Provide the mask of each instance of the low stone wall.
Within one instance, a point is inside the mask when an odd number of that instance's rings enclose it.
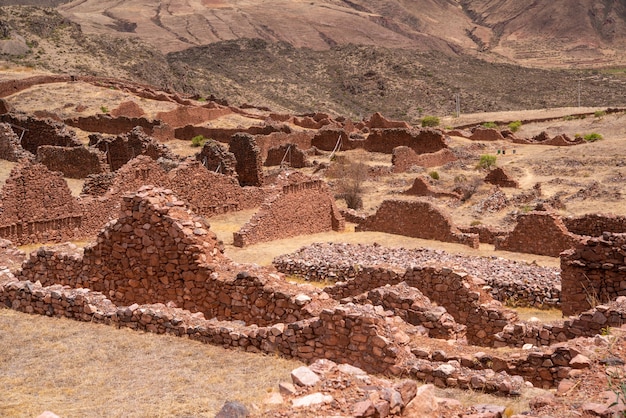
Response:
[[[294,144],[288,143],[270,148],[267,152],[267,156],[264,163],[264,166],[279,166],[283,165],[287,167],[296,168],[303,168],[309,166],[308,156]]]
[[[425,167],[438,167],[457,160],[457,157],[447,148],[431,153],[419,154],[407,146],[400,146],[392,149],[392,165],[394,173],[401,173],[410,171],[413,166]]]
[[[609,214],[597,214],[593,213],[578,217],[566,217],[562,219],[568,231],[574,234],[583,236],[600,237],[604,232],[621,233],[626,233],[626,217]]]
[[[519,188],[519,183],[515,180],[511,179],[510,175],[501,168],[498,167],[490,171],[483,181],[501,187]]]
[[[450,219],[429,202],[419,201],[385,200],[380,206],[375,214],[370,216],[355,228],[356,231],[376,231],[419,238],[459,243],[475,248],[479,246],[478,235],[464,234],[453,225]]]
[[[22,148],[19,138],[8,123],[0,123],[0,159],[7,160],[7,161],[16,162],[23,158],[32,159],[33,155]]]
[[[345,222],[336,206],[328,188],[322,180],[308,180],[282,186],[282,190],[278,195],[268,199],[250,221],[234,234],[234,245],[240,247],[257,243],[295,236],[334,230],[339,231],[345,229]]]
[[[211,140],[207,140],[203,146],[201,151],[196,155],[196,159],[208,170],[215,173],[223,174],[229,176],[236,176],[236,160],[234,154],[230,152],[219,142]]]
[[[403,194],[408,195],[441,198],[443,197],[460,199],[460,195],[456,193],[441,191],[431,186],[426,178],[417,177],[410,188],[403,192]]]
[[[6,97],[29,88],[35,85],[54,83],[71,81],[71,76],[67,75],[43,75],[41,76],[37,76],[18,79],[13,79],[0,81],[0,97]]]
[[[17,136],[21,139],[20,143],[22,148],[36,156],[38,146],[51,145],[67,147],[81,147],[82,145],[74,131],[68,129],[66,125],[49,119],[39,119],[34,117],[18,114],[5,114],[0,116],[0,122],[11,124],[13,130]]]
[[[580,238],[568,231],[560,217],[553,213],[538,211],[534,211],[526,214],[518,215],[516,227],[507,235],[496,240],[495,245],[496,250],[519,252],[557,257],[563,251],[573,247],[577,244]]]
[[[505,236],[511,231],[506,231],[492,226],[482,225],[466,226],[459,226],[458,229],[464,233],[471,234],[478,234],[480,242],[489,244],[494,245],[497,240],[501,237]]]
[[[197,125],[227,115],[234,113],[229,107],[224,107],[211,102],[206,105],[202,106],[179,106],[175,109],[167,112],[160,112],[157,114],[155,119],[162,121],[173,128],[177,128],[189,125]]]
[[[562,308],[564,316],[583,312],[598,303],[605,303],[615,299],[619,296],[626,296],[626,280],[624,274],[626,270],[626,263],[624,257],[624,248],[626,248],[626,234],[606,232],[600,237],[581,240],[575,247],[561,254],[562,286]]]
[[[118,135],[124,134],[139,126],[148,135],[152,135],[155,126],[162,126],[162,122],[158,120],[150,120],[144,117],[137,118],[124,116],[114,117],[103,114],[95,115],[63,120],[67,125],[75,127],[87,132],[91,132],[103,134]]]
[[[580,337],[591,337],[603,333],[610,327],[620,328],[626,321],[626,297],[620,297],[616,300],[590,309],[559,323],[541,324],[523,322],[507,325],[496,337],[495,346],[521,347],[526,344],[531,344],[537,347],[551,345]]]
[[[212,128],[201,126],[187,125],[183,127],[175,129],[175,138],[185,140],[191,140],[194,136],[202,135],[206,138],[212,139],[224,143],[229,143],[232,136],[238,133],[244,133],[252,135],[268,135],[274,132],[285,132],[288,127],[271,125],[253,126],[246,128]]]
[[[36,161],[46,166],[49,170],[62,172],[65,177],[81,179],[86,177],[92,174],[96,174],[108,171],[108,166],[105,162],[106,158],[105,155],[96,149],[81,147],[63,147],[44,145],[37,148],[37,154]]]

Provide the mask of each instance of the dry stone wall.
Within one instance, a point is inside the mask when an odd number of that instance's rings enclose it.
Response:
[[[567,217],[562,219],[568,231],[576,235],[596,237],[602,236],[603,232],[622,233],[626,233],[626,217],[609,214],[588,214],[580,217]]]
[[[289,143],[270,148],[267,152],[267,156],[264,163],[265,166],[280,166],[282,165],[293,168],[302,168],[310,166],[307,155],[295,144]]]
[[[201,162],[206,169],[212,172],[222,174],[229,176],[236,176],[236,160],[234,154],[226,150],[218,141],[208,140],[203,146],[202,150],[196,155],[196,159]]]
[[[240,247],[257,243],[295,236],[334,230],[339,231],[344,229],[345,223],[326,184],[321,180],[306,180],[284,185],[278,194],[268,199],[250,221],[234,234],[234,245]]]
[[[62,172],[65,177],[81,179],[86,177],[92,174],[96,174],[108,171],[108,166],[105,155],[96,149],[83,147],[62,147],[46,145],[38,147],[36,161],[46,166],[49,170]]]
[[[410,171],[412,167],[416,166],[423,167],[438,167],[457,160],[457,158],[448,147],[432,153],[417,154],[412,148],[404,146],[400,146],[392,149],[392,168],[394,173],[400,173]]]
[[[381,205],[375,214],[370,216],[355,228],[356,231],[377,231],[419,238],[436,240],[447,242],[460,243],[478,249],[479,241],[477,235],[461,233],[448,216],[444,214],[429,202],[421,201],[386,200]]]
[[[501,187],[519,188],[519,183],[511,178],[509,174],[504,171],[503,169],[498,167],[490,171],[483,181]]]
[[[264,178],[262,166],[262,158],[259,149],[253,136],[248,134],[239,133],[232,136],[229,145],[229,151],[234,154],[236,161],[236,168],[240,186],[262,186],[264,182]]]
[[[66,125],[49,119],[40,119],[30,116],[18,114],[5,114],[0,116],[0,121],[11,125],[16,135],[21,138],[20,144],[22,148],[36,156],[38,146],[51,145],[67,147],[78,147],[82,146],[74,131],[68,129]]]
[[[427,179],[421,177],[417,177],[414,181],[411,187],[402,194],[417,196],[428,196],[438,198],[446,197],[451,198],[460,199],[460,195],[456,193],[446,192],[438,190],[430,185]]]
[[[624,259],[626,244],[626,234],[605,232],[601,237],[583,239],[573,248],[565,252],[561,256],[562,294],[561,298],[563,314],[568,315],[576,314],[584,311],[599,303],[603,303],[614,300],[619,296],[626,296],[626,280],[624,274],[626,267]]]
[[[516,227],[506,236],[496,240],[495,245],[496,250],[519,252],[557,257],[564,250],[574,247],[579,240],[579,237],[569,232],[560,217],[554,213],[539,211],[535,211],[525,214],[518,215]]]
[[[122,135],[132,130],[136,127],[141,127],[146,134],[152,136],[159,137],[160,140],[168,140],[174,138],[174,129],[158,120],[150,120],[144,117],[137,118],[124,116],[114,117],[103,114],[98,114],[93,116],[80,117],[63,120],[67,125],[75,127],[88,132],[113,135]]]
[[[22,148],[19,137],[13,130],[10,124],[4,123],[0,123],[0,159],[7,160],[7,161],[16,162],[23,158],[32,159],[33,155]]]

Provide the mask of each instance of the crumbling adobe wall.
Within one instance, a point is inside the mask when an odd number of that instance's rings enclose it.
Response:
[[[264,163],[265,166],[276,166],[285,165],[294,168],[302,168],[310,166],[307,155],[295,144],[289,143],[270,148],[267,153],[267,157]]]
[[[514,230],[505,236],[498,239],[495,243],[495,249],[500,250],[558,257],[561,252],[567,249],[572,248],[578,243],[579,237],[569,232],[560,217],[556,214],[542,211],[535,211],[519,215]]]
[[[517,181],[512,179],[510,175],[502,168],[498,167],[490,171],[483,181],[501,187],[519,188],[519,184]]]
[[[22,148],[19,138],[7,123],[0,123],[0,159],[7,160],[7,161],[16,162],[23,158],[32,159],[33,155]]]
[[[624,274],[626,267],[624,259],[624,248],[626,248],[626,234],[605,232],[599,237],[582,239],[572,248],[564,252],[561,256],[561,281],[562,293],[561,298],[563,314],[568,315],[576,314],[584,311],[599,303],[604,303],[615,299],[619,296],[626,296],[626,280]]]
[[[448,147],[432,153],[418,154],[410,148],[406,146],[400,146],[392,149],[392,165],[394,173],[400,173],[409,171],[413,166],[428,167],[438,167],[448,163],[456,161],[457,158]]]
[[[106,158],[103,153],[96,149],[83,147],[63,147],[44,145],[37,148],[37,154],[36,161],[46,166],[49,170],[62,172],[65,177],[81,179],[86,177],[91,174],[97,174],[108,170],[108,166],[105,162]]]
[[[473,248],[478,248],[479,242],[477,235],[461,233],[448,216],[444,214],[429,202],[422,201],[385,200],[378,209],[376,213],[370,216],[362,223],[356,226],[355,231],[377,231],[413,237],[465,244]]]
[[[562,219],[569,232],[579,235],[595,237],[601,236],[604,232],[621,233],[626,233],[626,217],[609,214],[598,214],[592,213],[577,217],[566,217]]]
[[[213,140],[207,140],[203,146],[201,151],[196,155],[196,159],[209,171],[222,174],[229,176],[236,176],[236,160],[234,154],[230,152],[222,145],[218,142]]]
[[[12,125],[12,129],[21,140],[21,147],[36,156],[38,146],[47,145],[52,145],[68,147],[78,147],[82,146],[74,131],[68,129],[66,125],[49,119],[40,119],[29,116],[18,114],[5,114],[0,116],[0,121],[7,123]]]
[[[159,143],[145,133],[141,127],[137,126],[127,133],[116,137],[108,137],[98,134],[89,135],[90,141],[89,145],[103,152],[106,156],[106,161],[109,165],[112,171],[116,171],[130,160],[140,155],[146,155],[155,160],[162,157],[171,160],[177,160],[176,156],[164,145]]]
[[[264,176],[262,166],[262,158],[259,149],[253,136],[245,133],[239,133],[232,136],[229,143],[229,151],[234,154],[236,161],[236,169],[240,186],[262,186],[264,182]]]
[[[60,172],[51,172],[43,165],[24,160],[12,170],[4,186],[0,192],[0,199],[2,203],[2,211],[0,215],[0,237],[11,240],[17,245],[46,241],[56,241],[73,239],[80,234],[79,230],[82,222],[82,213],[76,199],[72,195]]]
[[[309,180],[292,184],[284,185],[281,192],[277,195],[268,199],[250,221],[234,234],[234,245],[240,247],[257,243],[295,236],[334,230],[339,232],[345,228],[345,222],[335,205],[334,200],[326,184],[320,180]]]

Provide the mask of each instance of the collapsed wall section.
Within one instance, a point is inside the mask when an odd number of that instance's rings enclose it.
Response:
[[[448,216],[444,214],[428,201],[385,200],[378,209],[376,213],[370,216],[355,228],[356,231],[376,231],[419,238],[464,244],[477,249],[479,245],[478,235],[462,233],[452,222]]]
[[[82,144],[73,130],[68,129],[66,125],[49,119],[40,119],[30,116],[15,114],[5,114],[0,116],[0,121],[11,125],[17,136],[21,138],[20,143],[22,148],[36,156],[38,147],[44,145],[51,145],[67,147],[80,147]]]
[[[234,234],[234,245],[240,247],[257,243],[295,236],[334,230],[339,231],[344,229],[345,223],[326,184],[321,180],[309,180],[301,182],[284,185],[278,195],[269,198],[247,224]]]

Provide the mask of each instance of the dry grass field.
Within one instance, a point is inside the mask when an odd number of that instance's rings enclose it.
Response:
[[[289,372],[302,364],[295,361],[225,349],[180,338],[67,320],[25,314],[0,308],[0,386],[3,390],[0,405],[0,417],[35,417],[47,409],[63,417],[213,417],[226,401],[240,401],[250,408],[254,405],[263,408],[263,399],[271,392],[277,390],[279,381],[290,381]]]

